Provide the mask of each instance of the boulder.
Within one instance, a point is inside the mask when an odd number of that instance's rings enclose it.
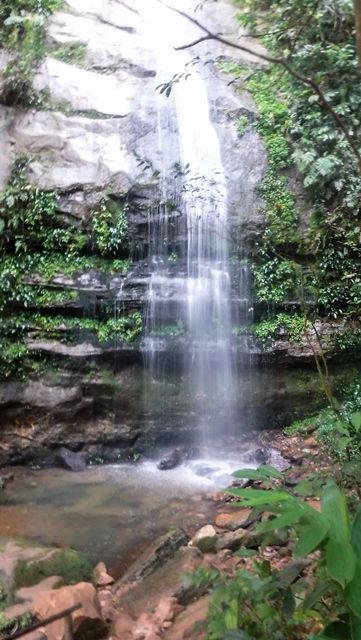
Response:
[[[30,587],[39,583],[46,578],[58,575],[63,582],[75,582],[90,576],[91,566],[85,555],[79,552],[69,549],[35,546],[33,542],[25,540],[13,540],[6,538],[0,538],[0,586],[6,596],[11,596],[22,587]]]
[[[182,453],[180,449],[177,448],[172,451],[170,455],[164,458],[158,463],[157,468],[160,470],[169,470],[174,468],[178,466],[182,463]]]
[[[101,587],[108,586],[114,583],[114,578],[111,577],[107,572],[106,566],[103,562],[99,562],[96,566],[93,572],[94,581],[96,585]]]
[[[100,607],[96,591],[93,584],[82,582],[71,586],[67,586],[59,589],[46,591],[40,594],[36,601],[33,603],[32,610],[35,616],[40,620],[44,620],[58,612],[77,604],[81,604],[81,608],[73,612],[72,616],[73,624],[73,634],[74,640],[97,640],[106,636],[108,632],[108,628],[101,616]],[[65,619],[61,619],[45,627],[46,633],[48,640],[65,640],[68,636],[68,631]]]
[[[218,536],[216,542],[216,549],[218,550],[229,549],[234,551],[240,548],[247,533],[244,529],[240,528],[235,531],[231,531],[224,534]]]
[[[56,461],[63,467],[71,471],[78,472],[82,471],[86,469],[86,462],[85,458],[83,454],[79,452],[74,452],[64,447],[60,447],[57,451],[55,455]]]
[[[215,551],[217,538],[217,533],[215,529],[212,525],[206,525],[198,530],[195,535],[189,543],[189,546],[197,547],[201,551],[204,553]]]

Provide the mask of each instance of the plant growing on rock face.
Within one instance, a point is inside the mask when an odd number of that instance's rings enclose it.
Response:
[[[92,215],[91,221],[93,238],[96,246],[102,255],[118,255],[120,251],[127,246],[128,232],[128,220],[124,208],[113,202],[106,200],[102,200],[97,209]]]

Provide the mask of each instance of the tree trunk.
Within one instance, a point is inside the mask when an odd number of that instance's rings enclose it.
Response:
[[[353,0],[354,12],[355,23],[356,39],[356,45],[359,65],[361,68],[361,0]]]

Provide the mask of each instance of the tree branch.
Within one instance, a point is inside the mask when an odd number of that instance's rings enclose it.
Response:
[[[282,66],[293,77],[297,80],[310,87],[319,98],[324,108],[333,119],[338,129],[342,132],[358,162],[360,174],[361,172],[361,154],[356,143],[348,131],[344,123],[325,96],[319,85],[312,79],[302,75],[297,71],[293,69],[286,59],[281,58],[255,51],[241,44],[235,43],[209,30],[197,20],[185,12],[170,6],[162,0],[157,0],[163,5],[185,18],[200,29],[206,35],[188,44],[174,48],[177,50],[183,50],[191,47],[200,42],[207,40],[213,40],[225,45],[254,56],[269,63]]]

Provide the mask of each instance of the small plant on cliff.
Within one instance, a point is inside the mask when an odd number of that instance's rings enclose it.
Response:
[[[92,216],[92,233],[95,244],[101,255],[114,256],[118,255],[120,251],[126,249],[128,238],[128,220],[124,208],[114,202],[107,200],[102,200]]]

